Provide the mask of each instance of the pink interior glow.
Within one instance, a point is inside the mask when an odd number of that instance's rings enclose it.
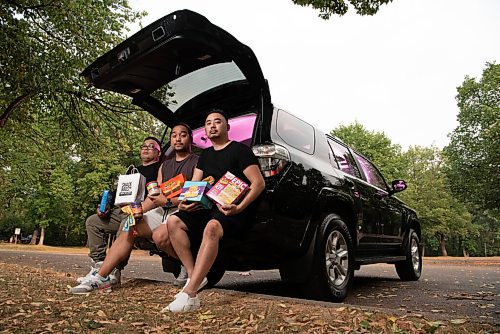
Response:
[[[229,119],[230,128],[229,133],[229,139],[235,141],[242,142],[249,141],[252,137],[253,130],[256,117],[255,113],[249,115],[241,116]],[[204,149],[208,147],[212,146],[210,140],[206,139],[206,135],[203,127],[193,130],[193,141],[194,145],[200,148]]]

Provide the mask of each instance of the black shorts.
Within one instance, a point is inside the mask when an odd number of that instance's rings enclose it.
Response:
[[[254,218],[255,214],[253,210],[246,210],[238,214],[230,216],[225,216],[216,207],[209,210],[199,210],[190,212],[184,211],[180,211],[174,214],[182,220],[188,229],[188,235],[192,243],[200,245],[202,239],[204,230],[208,222],[213,219],[217,220],[221,225],[223,229],[223,240],[227,238],[237,238],[243,236],[250,227]]]

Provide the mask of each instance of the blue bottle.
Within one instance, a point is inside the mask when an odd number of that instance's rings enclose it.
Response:
[[[104,190],[103,193],[100,204],[99,211],[102,213],[106,212],[107,204],[108,204],[108,200],[109,190]]]

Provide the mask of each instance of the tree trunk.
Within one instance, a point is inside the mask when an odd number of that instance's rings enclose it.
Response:
[[[42,245],[44,244],[44,239],[45,229],[43,228],[41,228],[41,232],[40,236],[39,245],[43,246]]]
[[[469,257],[469,253],[467,249],[463,248],[463,256],[465,257]]]
[[[439,236],[440,240],[439,248],[440,250],[441,256],[448,256],[446,248],[446,238],[444,234],[440,234]]]
[[[36,226],[31,238],[30,245],[36,245],[36,241],[38,236],[39,226]]]

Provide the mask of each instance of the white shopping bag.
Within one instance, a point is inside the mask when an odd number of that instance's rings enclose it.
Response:
[[[135,202],[142,202],[144,198],[145,184],[146,180],[144,176],[140,174],[138,170],[135,167],[132,171],[132,174],[120,175],[118,179],[117,189],[115,199],[115,205],[123,206]]]

